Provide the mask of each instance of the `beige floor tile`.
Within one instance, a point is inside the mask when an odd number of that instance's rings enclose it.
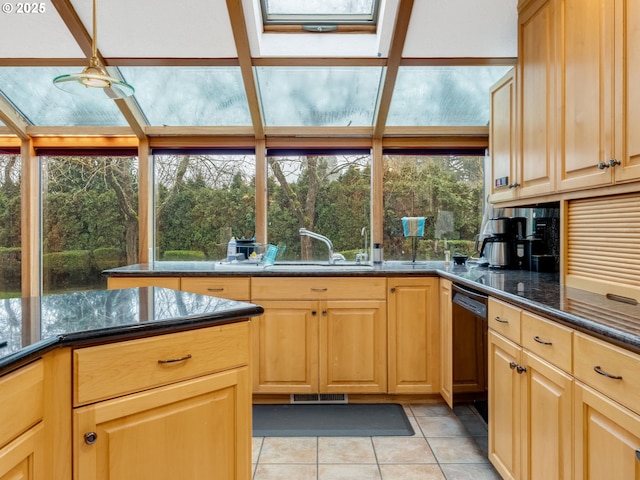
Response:
[[[373,441],[376,457],[379,464],[392,464],[433,463],[437,462],[426,440],[422,438],[406,437],[373,437]]]
[[[261,449],[263,441],[263,437],[253,437],[252,440],[252,463],[257,463]]]
[[[318,466],[318,480],[380,480],[381,478],[378,466],[366,464],[367,465],[353,464],[340,465],[324,464]]]
[[[303,464],[317,463],[318,442],[316,437],[266,437],[263,442],[259,460],[260,465],[265,463],[274,464],[284,464],[288,463]]]
[[[317,465],[274,464],[259,464],[254,475],[254,480],[306,480],[317,480]]]
[[[323,464],[344,464],[348,463],[367,464],[376,464],[376,459],[372,442],[370,437],[318,437],[318,463]]]
[[[437,416],[442,416],[449,417],[454,416],[452,411],[447,404],[443,403],[435,403],[431,404],[411,404],[410,406],[413,413],[415,417],[426,416],[432,417]]]
[[[491,464],[446,464],[441,466],[448,480],[501,480],[500,476]]]
[[[426,416],[422,417],[415,417],[421,429],[423,434],[426,438],[437,437],[467,436],[468,434],[461,421],[456,417],[447,417],[443,416],[429,417]]]
[[[437,460],[441,464],[451,464],[488,463],[488,459],[474,440],[468,437],[434,437],[427,440]]]
[[[445,480],[445,477],[440,468],[437,464],[388,464],[386,465],[380,465],[382,480]]]

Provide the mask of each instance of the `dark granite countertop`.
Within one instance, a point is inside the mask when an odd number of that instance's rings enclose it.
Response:
[[[389,261],[377,266],[339,266],[280,264],[277,268],[245,263],[228,264],[224,262],[156,262],[152,264],[139,264],[105,271],[104,275],[121,277],[132,276],[337,276],[384,276],[401,275],[440,276],[475,289],[576,329],[596,336],[640,354],[640,305],[632,305],[610,300],[606,296],[560,285],[558,273],[541,273],[518,270],[495,270],[471,263],[461,266],[439,262],[414,262]]]
[[[78,346],[152,335],[233,322],[249,317],[260,315],[263,311],[262,307],[248,303],[155,287],[145,287],[117,290],[105,290],[52,295],[38,297],[9,299],[0,301],[0,373],[23,364],[54,348],[62,346]]]

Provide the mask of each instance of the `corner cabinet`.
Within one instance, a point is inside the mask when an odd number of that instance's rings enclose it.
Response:
[[[424,277],[420,278],[404,277],[391,277],[387,279],[388,299],[388,341],[389,363],[389,393],[402,394],[440,393],[440,340],[439,317],[439,277]]]
[[[249,366],[250,336],[249,321],[78,349],[73,351],[74,387],[73,433],[74,478],[85,480],[127,480],[133,478],[149,478],[164,480],[182,478],[251,479],[251,394]]]
[[[251,285],[253,302],[263,305],[264,314],[253,321],[254,368],[253,393],[385,393],[387,389],[386,355],[387,325],[385,294],[385,279],[381,277],[342,278],[338,277],[283,277],[279,278],[253,277]]]

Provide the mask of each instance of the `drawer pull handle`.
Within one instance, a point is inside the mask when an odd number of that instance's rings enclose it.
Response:
[[[509,323],[509,321],[498,316],[496,316],[494,320],[500,323],[507,324]]]
[[[207,288],[207,291],[212,292],[220,292],[224,291],[224,288],[222,287],[218,287],[220,288]]]
[[[622,380],[622,376],[613,375],[608,373],[603,370],[602,370],[600,366],[595,366],[594,369],[595,372],[608,378],[614,379],[617,380]]]
[[[534,336],[534,340],[538,343],[542,344],[543,345],[551,346],[552,344],[552,342],[545,341],[540,338],[541,337],[537,336],[538,335]]]
[[[327,290],[327,288],[313,288],[312,286],[311,291],[316,292],[326,292]]]
[[[171,359],[157,360],[158,364],[168,364],[182,362],[186,361],[192,358],[192,354],[188,354],[182,357]]]
[[[88,432],[84,434],[84,440],[87,445],[93,445],[97,440],[98,436],[96,432]]]

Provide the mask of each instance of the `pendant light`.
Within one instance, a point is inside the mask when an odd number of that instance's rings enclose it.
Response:
[[[61,75],[53,79],[53,84],[58,88],[64,91],[79,95],[115,99],[127,97],[132,95],[136,91],[132,86],[120,79],[109,76],[106,71],[100,64],[97,54],[97,41],[96,0],[93,0],[93,7],[92,56],[88,66],[83,69],[81,73],[69,74]]]

